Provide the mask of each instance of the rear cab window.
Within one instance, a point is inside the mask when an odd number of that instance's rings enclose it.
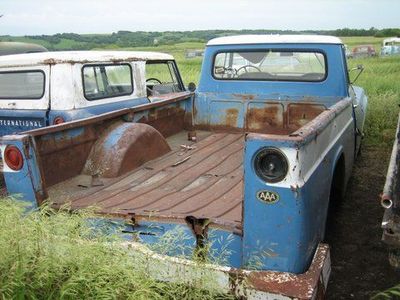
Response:
[[[39,70],[28,70],[24,71],[12,71],[0,72],[0,99],[27,100],[31,100],[40,99],[44,96],[45,88],[45,75],[43,71]]]
[[[173,61],[147,61],[145,69],[146,75],[146,88],[148,97],[180,92],[184,91],[184,88],[175,64]]]
[[[88,101],[123,96],[133,94],[132,67],[128,64],[117,64],[119,65],[111,64],[106,65],[104,64],[99,64],[97,65],[85,65],[82,69],[84,96]]]
[[[303,51],[299,50],[293,51],[271,49],[259,51],[244,51],[222,52],[217,53],[214,58],[213,71],[213,77],[218,80],[253,80],[276,81],[294,81],[317,82],[323,81],[327,76],[327,65],[325,55],[321,52]]]

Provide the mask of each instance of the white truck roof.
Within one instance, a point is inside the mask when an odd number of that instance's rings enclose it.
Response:
[[[333,36],[315,35],[281,35],[277,34],[275,35],[241,35],[222,37],[213,39],[208,42],[206,46],[223,45],[230,45],[253,44],[287,44],[285,43],[294,44],[311,44],[315,43],[322,44],[344,44],[339,38]]]
[[[386,46],[387,44],[396,43],[400,43],[400,37],[392,37],[390,38],[384,39],[383,42],[383,46]]]
[[[49,64],[72,63],[84,63],[107,62],[141,61],[158,60],[174,60],[173,56],[168,54],[155,52],[124,51],[61,51],[59,52],[51,52],[31,53],[25,54],[5,55],[0,57],[0,67],[27,66]]]

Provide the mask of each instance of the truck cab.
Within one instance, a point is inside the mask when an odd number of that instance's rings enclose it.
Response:
[[[119,109],[157,101],[157,96],[183,91],[184,87],[174,59],[168,54],[145,52],[117,51],[69,51],[67,52],[51,52],[35,53],[0,56],[0,135],[10,134],[84,118]],[[160,75],[161,79],[153,78]]]
[[[400,37],[392,37],[383,40],[380,54],[381,56],[385,56],[400,55]]]

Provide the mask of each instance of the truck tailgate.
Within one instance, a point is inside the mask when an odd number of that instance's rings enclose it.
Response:
[[[93,180],[93,186],[84,182],[88,179],[79,176],[51,187],[49,191],[50,198],[56,208],[69,203],[73,209],[95,206],[100,214],[111,215],[121,217],[128,217],[132,215],[145,217],[180,220],[184,221],[189,216],[208,219],[213,223],[233,232],[241,233],[242,223],[243,177],[243,156],[244,134],[213,133],[198,133],[199,142],[195,143],[187,141],[187,132],[183,131],[167,139],[173,151],[157,159],[150,161],[139,168],[120,177],[111,179],[101,178]]]

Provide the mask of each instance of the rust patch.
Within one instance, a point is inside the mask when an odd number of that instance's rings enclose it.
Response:
[[[159,131],[164,137],[168,137],[177,133],[183,130],[184,126],[185,118],[185,110],[181,108],[177,107],[167,107],[167,108],[154,111],[147,117],[143,117],[137,122],[144,123],[150,125]]]
[[[119,123],[111,128],[97,140],[86,163],[84,173],[91,175],[99,175],[106,178],[110,178],[119,176],[140,166],[146,162],[167,153],[171,150],[167,143],[160,133],[152,127],[144,124],[136,123],[131,123],[120,135],[116,134],[112,131],[118,130]],[[119,136],[115,144],[111,147],[106,146],[106,141],[110,136],[110,134]]]
[[[293,142],[295,147],[299,147],[310,140],[313,139],[321,132],[334,120],[336,116],[344,112],[352,103],[350,99],[345,99],[340,101],[333,106],[325,110],[321,113],[315,118],[302,127],[297,129],[296,131],[291,130],[292,132],[287,136],[268,134],[254,133],[250,133],[246,135],[246,139],[259,139],[263,140],[266,139],[288,141]]]
[[[291,134],[300,128],[304,126],[313,120],[319,115],[326,110],[325,106],[320,104],[299,102],[301,103],[296,103],[284,104],[280,102],[250,102],[247,106],[244,128],[238,127],[238,118],[239,116],[238,109],[234,108],[227,109],[224,117],[220,124],[195,124],[194,128],[216,132],[228,132],[232,133],[241,132],[248,132],[275,135],[281,135],[286,136]]]
[[[228,109],[226,110],[225,123],[224,125],[228,127],[237,127],[238,111],[237,109],[231,108],[233,109]]]
[[[156,220],[184,220],[188,216],[200,219],[210,219],[210,226],[221,228],[237,234],[242,234],[243,171],[242,167],[244,141],[243,135],[219,134],[213,134],[204,139],[198,141],[195,148],[190,151],[190,158],[183,163],[175,164],[185,157],[178,156],[182,149],[177,149],[168,153],[161,157],[147,162],[141,167],[119,177],[105,180],[103,187],[93,187],[76,192],[76,185],[72,181],[59,187],[67,194],[67,198],[58,197],[58,203],[71,202],[72,210],[94,205],[100,209],[97,213],[117,217],[126,217],[133,214]],[[58,185],[50,190],[51,195],[57,195]],[[181,134],[182,142],[186,143],[186,134]],[[198,184],[194,183],[200,178],[204,179]]]
[[[287,113],[288,115],[288,126],[291,128],[297,129],[305,125],[322,113],[326,109],[323,105],[319,104],[305,103],[292,103],[288,105]]]
[[[232,94],[233,97],[238,98],[242,100],[254,100],[255,96],[251,94]]]
[[[184,118],[184,129],[187,130],[192,130],[193,128],[193,116],[191,111],[185,111]]]
[[[330,273],[330,269],[329,246],[321,244],[317,249],[310,267],[304,274],[294,274],[281,272],[261,271],[252,271],[247,277],[248,284],[254,289],[266,292],[278,294],[299,299],[323,299],[327,282]]]
[[[249,108],[246,118],[246,130],[252,132],[273,133],[277,132],[281,133],[284,127],[283,116],[283,109],[280,103],[273,104],[268,102],[264,107],[260,108],[253,107]]]
[[[52,126],[35,130],[29,131],[29,135],[35,139],[38,156],[42,158],[43,181],[46,183],[47,188],[53,185],[78,175],[82,172],[87,159],[95,142],[102,134],[106,130],[113,124],[122,124],[124,117],[131,119],[136,112],[151,110],[149,118],[143,117],[138,123],[146,123],[152,126],[159,131],[166,137],[176,133],[182,130],[184,125],[184,109],[174,105],[171,107],[163,107],[164,105],[173,104],[186,99],[192,94],[185,92],[166,96],[162,102],[152,103],[108,113],[102,115],[65,123],[57,126]],[[82,131],[80,134],[71,136],[69,130],[74,129],[80,130],[81,127]]]
[[[232,126],[222,125],[211,125],[203,124],[199,124],[195,126],[196,131],[197,130],[202,130],[214,132],[219,132],[238,133],[243,133],[245,129],[241,128]]]
[[[69,137],[67,132],[61,132],[62,136],[43,136],[39,139],[36,139],[37,152],[41,159],[41,164],[43,172],[43,179],[47,186],[48,187],[55,184],[77,175],[80,173],[85,163],[94,142],[97,136],[93,128],[89,127],[84,129],[80,135],[73,138]]]

